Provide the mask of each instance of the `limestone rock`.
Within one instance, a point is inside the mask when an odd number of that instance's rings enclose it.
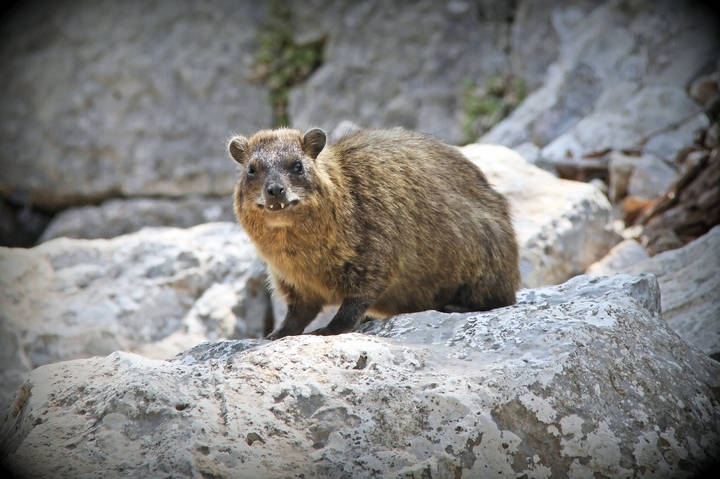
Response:
[[[147,226],[168,226],[185,228],[208,222],[225,221],[231,222],[235,221],[232,209],[232,196],[229,194],[223,197],[204,197],[190,196],[174,199],[150,198],[113,199],[96,206],[85,206],[66,209],[54,217],[41,236],[40,241],[61,237],[93,239],[94,238],[109,238],[137,231]]]
[[[652,273],[657,276],[662,294],[662,309],[664,320],[687,342],[710,355],[720,356],[720,304],[718,293],[720,286],[720,226],[715,226],[710,232],[680,249],[663,252],[651,258],[624,268],[615,269],[615,271],[631,273]]]
[[[572,39],[577,34],[576,29],[583,27],[583,19],[597,6],[596,2],[584,0],[564,3],[557,2],[551,3],[541,0],[527,0],[518,3],[512,27],[511,48],[508,56],[513,72],[518,72],[526,81],[529,92],[542,86],[546,76],[548,66],[557,60],[564,43]]]
[[[534,164],[538,161],[540,150],[537,146],[529,142],[527,142],[512,148],[516,152],[525,159],[524,160],[530,164]]]
[[[266,89],[250,84],[246,78],[254,51],[256,28],[265,12],[261,5],[228,0],[164,2],[117,2],[106,0],[95,2],[50,3],[34,1],[15,6],[3,20],[0,53],[4,74],[0,76],[0,146],[0,162],[4,168],[0,177],[0,193],[7,198],[16,192],[27,193],[28,202],[54,211],[70,205],[85,204],[119,196],[177,196],[189,194],[230,195],[233,185],[232,165],[224,153],[224,143],[235,129],[248,132],[270,125],[271,115]]]
[[[560,283],[577,274],[581,274],[589,265],[603,257],[611,247],[621,240],[611,227],[611,207],[607,199],[595,186],[585,183],[560,179],[543,170],[527,163],[520,155],[509,149],[498,145],[483,145],[475,144],[459,149],[483,170],[491,183],[509,199],[520,248],[520,266],[524,287],[531,287]]]
[[[582,160],[587,155],[609,149],[619,150],[635,148],[656,131],[669,127],[678,121],[698,111],[697,105],[690,99],[682,88],[653,86],[644,88],[629,98],[619,94],[605,101],[607,110],[596,110],[584,117],[565,133],[555,139],[544,147],[541,152],[544,162],[551,165]],[[692,135],[688,139],[688,144],[692,143]]]
[[[691,477],[710,462],[720,446],[720,365],[680,341],[660,318],[658,283],[650,276],[599,278],[578,277],[560,286],[524,291],[518,305],[479,314],[443,314],[430,311],[367,324],[363,332],[330,337],[298,336],[275,341],[224,341],[197,346],[172,361],[153,360],[120,351],[109,356],[58,363],[37,368],[17,395],[0,428],[0,446],[6,454],[2,461],[13,471],[29,477],[247,477],[522,477]]]
[[[705,113],[699,113],[680,125],[676,128],[654,135],[643,147],[642,151],[644,155],[650,154],[662,159],[669,164],[679,164],[678,159],[678,154],[685,149],[692,145],[693,138],[701,131],[708,128],[709,124],[709,119]]]
[[[482,84],[497,73],[509,73],[506,52],[510,51],[511,29],[514,7],[512,3],[455,1],[448,3],[426,0],[416,1],[410,9],[406,4],[373,0],[359,3],[315,0],[293,3],[295,34],[297,41],[309,41],[325,37],[325,52],[323,64],[306,82],[292,89],[289,100],[289,115],[294,124],[302,128],[318,126],[330,131],[340,121],[348,118],[367,127],[385,127],[400,126],[435,135],[445,140],[456,143],[462,139],[461,121],[463,86],[467,81]]]
[[[586,274],[594,276],[608,275],[613,274],[650,257],[642,246],[635,239],[626,239],[612,248],[604,258],[594,263],[588,267]]]
[[[33,367],[60,360],[107,354],[115,350],[140,351],[165,358],[203,340],[222,337],[255,337],[263,335],[269,303],[264,287],[266,272],[241,228],[231,223],[212,223],[185,230],[170,228],[149,228],[110,240],[55,239],[29,250],[0,248],[0,327],[14,332],[19,339],[19,348]],[[17,360],[3,357],[2,369],[12,369]],[[1,388],[14,388],[17,384],[4,383]]]
[[[557,3],[536,8],[538,21],[550,19],[556,35],[546,35],[549,48],[558,50],[555,62],[549,66],[542,86],[534,92],[507,118],[481,138],[480,142],[499,143],[513,147],[528,141],[542,147],[539,164],[554,171],[557,165],[582,164],[588,157],[609,150],[638,150],[657,135],[666,136],[656,142],[668,141],[667,135],[675,133],[671,143],[692,144],[692,135],[686,131],[687,123],[699,114],[701,107],[691,99],[685,87],[709,65],[716,62],[720,41],[717,36],[714,14],[698,5],[685,5],[679,9],[675,3],[664,1],[650,5],[642,1],[628,4],[615,2],[595,3],[590,8],[584,3],[574,9],[567,4]]]

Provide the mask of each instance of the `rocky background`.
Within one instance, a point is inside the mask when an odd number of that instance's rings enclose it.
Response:
[[[4,8],[0,25],[0,244],[0,464],[21,477],[516,477],[695,477],[717,464],[720,450],[720,136],[720,24],[717,13],[697,3],[635,1],[583,2],[511,1],[305,2],[165,1],[27,2]],[[429,133],[457,145],[510,200],[521,249],[522,290],[517,305],[480,314],[416,313],[362,325],[357,333],[333,337],[300,336],[269,343],[260,339],[282,315],[283,305],[267,292],[265,268],[230,212],[235,170],[224,149],[228,136],[283,124],[324,127],[335,138],[355,128],[401,126]]]

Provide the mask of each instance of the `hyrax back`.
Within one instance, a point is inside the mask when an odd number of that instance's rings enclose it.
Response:
[[[489,185],[483,173],[457,150],[430,137],[400,129],[356,132],[327,147],[323,130],[313,129],[303,135],[295,129],[262,130],[250,138],[234,137],[229,144],[230,155],[242,166],[235,192],[235,213],[269,268],[273,285],[288,301],[288,313],[282,325],[270,337],[300,334],[325,304],[341,304],[337,314],[322,333],[335,333],[350,330],[365,313],[383,316],[430,309],[478,311],[513,304],[520,281],[517,246],[506,199]]]

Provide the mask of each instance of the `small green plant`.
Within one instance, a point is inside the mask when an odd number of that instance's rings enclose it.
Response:
[[[292,12],[290,3],[276,0],[270,3],[268,14],[258,36],[258,44],[251,79],[268,87],[270,100],[272,107],[273,127],[289,126],[289,119],[287,111],[289,92],[292,87],[302,82],[321,65],[324,43],[324,39],[304,45],[299,45],[295,43],[292,33]]]
[[[466,143],[474,142],[479,137],[512,112],[526,96],[526,89],[524,81],[520,78],[508,75],[496,75],[490,77],[481,88],[473,79],[466,78],[463,84],[463,114],[462,127]]]

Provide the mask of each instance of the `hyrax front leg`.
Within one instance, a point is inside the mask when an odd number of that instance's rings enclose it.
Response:
[[[319,335],[333,335],[352,330],[356,325],[364,316],[367,309],[372,304],[372,300],[365,298],[346,298],[341,305],[334,317],[326,327],[310,332],[310,334]]]
[[[268,339],[277,339],[291,335],[298,335],[302,333],[307,325],[315,318],[322,308],[320,303],[309,302],[298,300],[289,303],[286,315],[280,327],[266,337]]]
[[[323,335],[332,335],[352,330],[364,317],[367,310],[380,296],[387,286],[388,271],[393,270],[394,265],[385,259],[388,255],[383,252],[384,244],[373,241],[361,241],[364,254],[351,261],[345,263],[339,276],[338,282],[344,298],[339,309],[327,326],[311,332],[310,334]]]

